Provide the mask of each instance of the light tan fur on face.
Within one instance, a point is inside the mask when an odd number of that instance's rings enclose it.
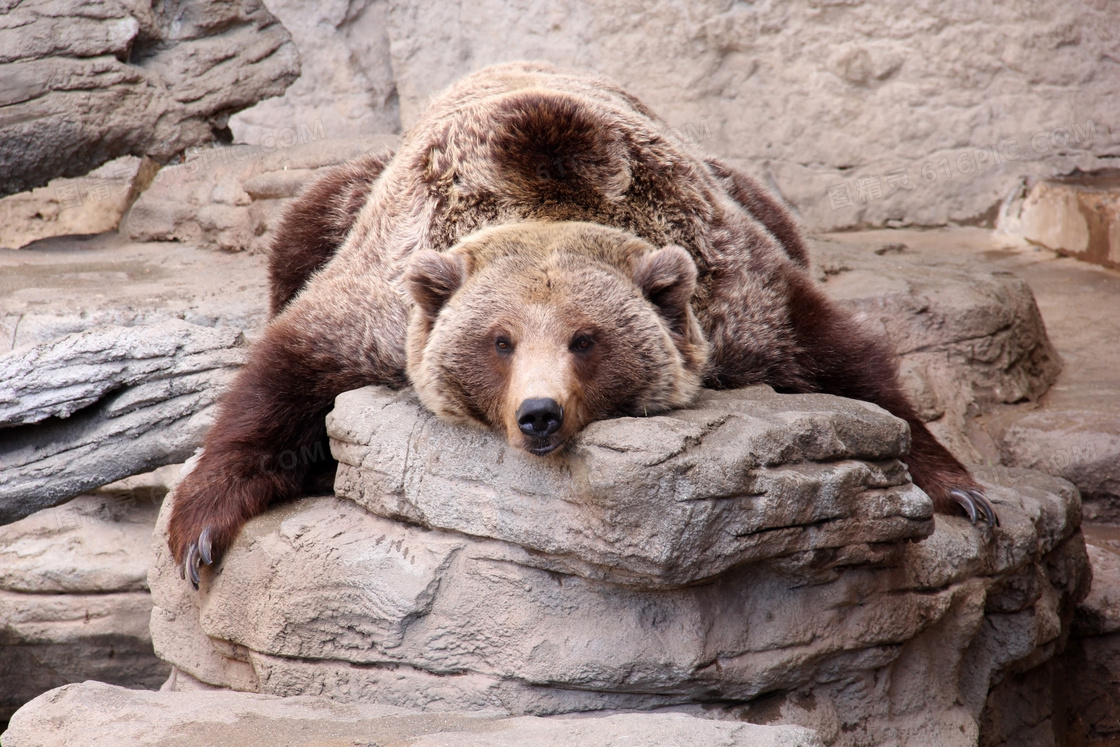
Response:
[[[658,255],[657,249],[618,230],[580,223],[523,224],[483,231],[456,246],[443,262],[462,261],[468,276],[441,310],[414,309],[410,328],[408,372],[424,405],[448,420],[477,422],[505,432],[510,444],[521,449],[541,448],[541,441],[521,434],[516,414],[526,399],[553,399],[563,408],[563,426],[547,440],[549,446],[562,444],[593,420],[611,416],[652,414],[688,404],[698,390],[707,357],[707,344],[690,310],[686,314],[683,333],[672,333],[666,320],[632,279],[647,257]],[[426,254],[409,273],[433,273],[431,282],[439,284],[446,275],[437,258]],[[582,355],[572,350],[572,342],[584,334],[595,339],[593,352]],[[495,353],[494,342],[499,335],[513,346],[508,353]],[[414,294],[424,294],[423,280],[409,275]]]

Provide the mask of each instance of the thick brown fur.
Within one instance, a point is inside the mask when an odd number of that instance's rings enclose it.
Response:
[[[176,558],[193,570],[221,554],[246,521],[272,501],[297,494],[320,459],[324,416],[339,393],[364,384],[415,385],[424,403],[443,416],[504,430],[515,446],[545,454],[595,418],[658,411],[686,404],[699,385],[722,388],[764,383],[786,392],[825,392],[875,402],[908,422],[912,432],[911,474],[941,512],[956,511],[961,491],[980,490],[965,468],[933,438],[901,391],[891,348],[826,299],[809,277],[806,243],[789,213],[754,180],[674,139],[666,125],[639,102],[604,79],[530,63],[514,63],[481,70],[445,92],[403,139],[396,156],[374,155],[328,172],[293,207],[274,241],[272,306],[275,316],[224,401],[199,463],[177,488],[168,541]],[[566,401],[564,425],[553,435],[520,437],[518,404],[539,398],[539,379]]]

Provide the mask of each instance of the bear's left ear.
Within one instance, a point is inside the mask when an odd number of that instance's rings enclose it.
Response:
[[[697,271],[694,261],[685,249],[676,245],[668,245],[657,251],[645,256],[638,261],[633,274],[633,280],[650,302],[656,306],[672,331],[683,334],[685,330],[689,305],[696,287]]]
[[[412,256],[405,274],[405,280],[408,291],[419,308],[430,318],[434,318],[450,298],[463,284],[467,276],[466,264],[461,256],[453,254],[443,254],[429,250],[423,250]]]

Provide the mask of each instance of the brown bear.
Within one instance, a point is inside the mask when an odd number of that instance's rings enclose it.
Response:
[[[752,179],[693,150],[640,102],[604,79],[530,62],[489,67],[464,79],[433,102],[424,117],[403,137],[398,153],[369,155],[328,172],[296,201],[277,232],[271,260],[272,320],[225,398],[198,464],[177,488],[170,525],[170,548],[197,588],[200,566],[214,562],[246,522],[275,500],[296,495],[313,476],[325,433],[324,418],[338,393],[369,384],[414,385],[423,403],[442,417],[503,431],[513,447],[563,460],[563,445],[586,424],[600,418],[649,415],[689,404],[699,387],[730,388],[762,383],[784,392],[824,392],[873,402],[910,423],[910,473],[941,513],[960,508],[994,526],[996,514],[966,469],[932,437],[899,387],[894,356],[885,342],[868,333],[822,295],[809,276],[807,247],[791,215]]]

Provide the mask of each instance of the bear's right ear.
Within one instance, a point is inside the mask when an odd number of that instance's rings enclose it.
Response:
[[[668,245],[641,258],[634,269],[633,279],[644,295],[660,312],[672,331],[683,334],[687,325],[688,311],[697,283],[697,268],[692,258],[684,248],[676,245]]]
[[[423,250],[412,256],[405,274],[405,280],[408,291],[419,308],[430,318],[434,318],[450,298],[463,284],[467,276],[466,264],[461,256],[453,254],[443,254],[429,250]]]

